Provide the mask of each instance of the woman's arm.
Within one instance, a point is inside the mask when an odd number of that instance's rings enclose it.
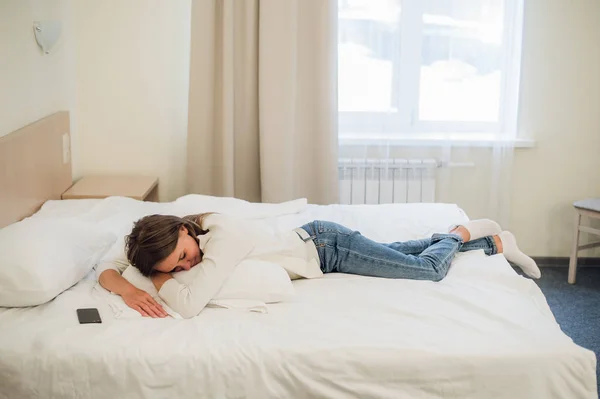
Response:
[[[158,292],[161,288],[164,283],[169,280],[173,278],[171,274],[171,273],[156,272],[156,273],[151,276],[151,280]]]
[[[137,311],[144,316],[155,317],[165,317],[168,315],[160,305],[146,292],[138,289],[120,275],[129,265],[124,253],[123,243],[117,241],[98,265],[96,269],[99,284],[106,289],[121,296],[127,305]]]
[[[229,218],[216,214],[207,219],[211,235],[204,249],[204,257],[198,265],[185,272],[183,284],[174,279],[168,274],[158,274],[152,280],[159,291],[160,297],[174,310],[186,318],[196,316],[220,290],[223,284],[238,264],[254,247],[251,237],[239,225],[228,223]]]
[[[166,312],[146,291],[140,290],[124,279],[118,271],[113,269],[105,269],[100,275],[98,280],[101,286],[108,290],[121,296],[126,304],[144,316],[156,318],[160,318],[168,316]]]

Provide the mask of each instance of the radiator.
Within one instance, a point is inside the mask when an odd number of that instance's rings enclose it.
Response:
[[[338,163],[340,199],[340,204],[374,204],[428,202],[435,202],[436,170],[443,164],[434,159],[387,159],[383,160],[375,159],[340,159]]]

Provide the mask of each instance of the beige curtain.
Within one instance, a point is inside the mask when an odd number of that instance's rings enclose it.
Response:
[[[251,201],[276,202],[305,197],[312,203],[325,204],[338,202],[337,153],[337,57],[336,0],[194,0],[192,4],[192,29],[187,166],[189,192],[241,198]]]

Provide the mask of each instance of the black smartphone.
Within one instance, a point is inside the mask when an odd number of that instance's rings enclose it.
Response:
[[[80,324],[96,323],[100,323],[102,322],[98,311],[96,308],[85,308],[81,309],[77,309],[77,314],[79,321]]]

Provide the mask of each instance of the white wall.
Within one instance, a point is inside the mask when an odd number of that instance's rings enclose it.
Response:
[[[512,226],[527,253],[538,256],[569,256],[574,220],[572,201],[592,196],[600,197],[600,2],[596,0],[526,0],[524,34],[520,128],[532,134],[537,142],[534,149],[517,150],[513,177],[514,189],[512,203]]]
[[[78,137],[73,142],[74,177],[97,173],[139,174],[159,177],[159,194],[161,200],[170,200],[184,194],[185,176],[189,66],[191,0],[166,1],[162,0],[73,0],[76,56],[76,105],[74,121]]]
[[[0,0],[0,137],[55,112],[69,109],[72,87],[72,56],[70,40],[72,36],[70,29],[71,15],[67,0]],[[44,55],[34,39],[32,21],[57,20],[63,22],[63,36],[54,51],[48,55]]]
[[[0,137],[59,110],[71,110],[72,156],[74,178],[93,173],[127,173],[157,176],[160,180],[160,196],[164,201],[184,194],[186,149],[191,0],[164,1],[158,0],[0,0]],[[44,55],[35,42],[31,23],[37,20],[59,20],[63,22],[63,35],[55,50],[49,55]]]

